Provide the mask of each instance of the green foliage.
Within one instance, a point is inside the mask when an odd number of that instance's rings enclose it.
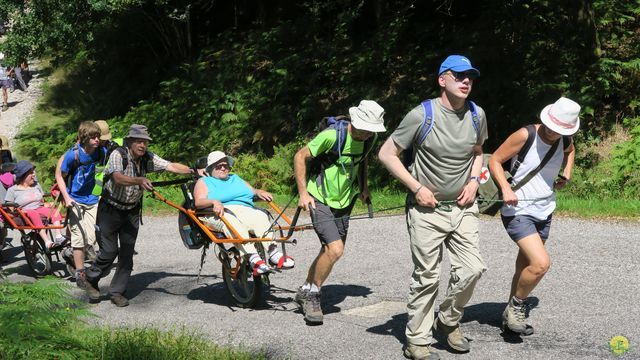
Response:
[[[104,354],[100,359],[109,360],[129,359],[180,360],[196,360],[265,359],[264,354],[255,354],[211,345],[200,335],[184,330],[165,332],[151,328],[122,328],[118,329],[100,329],[93,332],[92,337],[97,340],[95,346]]]
[[[49,277],[30,283],[15,283],[4,280],[0,281],[0,359],[27,359],[31,360],[50,359],[151,359],[166,360],[181,359],[209,360],[252,359],[266,359],[263,353],[252,353],[242,350],[220,347],[212,344],[196,333],[184,329],[165,332],[151,328],[106,328],[90,327],[79,319],[90,315],[85,303],[71,296],[69,292],[70,285],[57,278]]]
[[[637,198],[640,193],[640,118],[628,119],[628,124],[634,124],[630,132],[632,138],[628,141],[617,145],[613,153],[612,166],[614,167],[613,180],[620,186],[622,194],[627,198]]]
[[[638,117],[640,74],[639,0],[558,1],[535,0],[526,2],[428,1],[419,2],[358,0],[280,2],[268,7],[261,1],[238,2],[94,0],[80,4],[68,0],[33,2],[33,12],[23,11],[17,1],[0,0],[0,10],[14,15],[14,25],[7,37],[6,46],[28,46],[31,55],[47,54],[69,68],[63,82],[53,86],[47,112],[64,111],[71,123],[45,128],[53,134],[41,140],[41,150],[31,150],[32,160],[45,161],[84,119],[109,118],[116,134],[123,134],[130,123],[148,124],[154,139],[152,149],[168,159],[189,163],[215,148],[246,157],[248,177],[269,189],[289,187],[291,164],[277,154],[277,148],[309,138],[321,117],[342,114],[363,98],[376,99],[386,110],[386,125],[391,131],[407,112],[422,100],[437,95],[436,69],[447,53],[467,54],[483,74],[474,84],[472,98],[485,109],[489,119],[489,137],[484,150],[491,153],[514,129],[536,121],[540,108],[565,95],[582,104],[581,131],[577,136],[579,175],[592,180],[574,183],[572,191],[585,194],[599,188],[614,196],[623,185],[627,195],[637,192],[632,173],[611,171],[617,179],[598,186],[601,178],[588,173],[601,165],[597,155],[588,151],[591,145],[603,138],[620,119]],[[392,189],[396,186],[382,166],[372,166],[372,187]],[[37,131],[22,139],[34,147]]]
[[[56,278],[48,277],[32,283],[14,283],[4,280],[0,284],[0,341],[0,358],[15,359],[61,359],[88,358],[91,353],[74,334],[78,327],[84,326],[79,322],[78,317],[89,315],[82,302],[69,296],[70,285]]]

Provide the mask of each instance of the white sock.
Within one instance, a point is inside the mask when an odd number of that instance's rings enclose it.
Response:
[[[260,254],[255,253],[253,254],[251,254],[250,259],[249,258],[251,264],[255,264],[257,262],[261,259],[259,255]]]
[[[318,292],[320,291],[319,287],[315,284],[311,284],[310,288],[310,292]]]
[[[305,282],[302,286],[302,290],[306,291],[310,291],[311,288],[311,284],[307,282]]]

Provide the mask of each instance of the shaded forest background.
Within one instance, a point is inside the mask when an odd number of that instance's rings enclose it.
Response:
[[[322,116],[343,114],[362,99],[375,99],[386,109],[388,129],[393,129],[413,106],[437,93],[436,80],[438,65],[450,53],[467,55],[482,73],[470,97],[487,111],[490,135],[484,151],[491,152],[512,132],[524,124],[536,122],[541,108],[564,95],[582,104],[581,131],[577,136],[578,166],[570,192],[583,197],[638,197],[640,193],[640,96],[640,0],[480,1],[458,0],[420,1],[340,0],[311,1],[255,0],[206,1],[202,0],[46,0],[34,1],[0,0],[0,16],[10,22],[5,41],[0,47],[13,64],[22,57],[45,59],[64,76],[52,84],[42,110],[66,118],[28,129],[19,136],[21,152],[49,169],[74,139],[78,123],[84,120],[108,119],[114,133],[124,135],[131,122],[147,124],[154,138],[152,149],[168,159],[189,163],[217,148],[241,157],[238,166],[243,176],[271,190],[285,192],[291,184],[291,159],[295,151],[316,129]],[[598,145],[615,131],[625,135],[606,157],[598,152]],[[385,190],[395,188],[385,170],[375,168],[374,185]]]

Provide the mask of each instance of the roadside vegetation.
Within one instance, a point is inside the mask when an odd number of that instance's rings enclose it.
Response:
[[[71,284],[50,276],[31,283],[14,283],[0,279],[0,359],[25,360],[55,359],[66,360],[98,359],[105,360],[113,359],[206,360],[233,360],[266,359],[264,354],[214,345],[199,334],[183,329],[175,329],[164,331],[152,328],[113,328],[88,325],[86,320],[93,316],[87,307],[86,302],[76,299],[69,292]]]
[[[561,192],[560,212],[582,216],[639,216],[636,210],[640,193],[640,99],[636,90],[640,80],[640,32],[640,4],[626,1],[538,1],[506,3],[502,1],[477,2],[464,0],[423,2],[364,0],[307,1],[272,4],[257,0],[242,3],[150,0],[91,1],[80,3],[69,0],[33,2],[25,9],[20,1],[0,0],[0,15],[13,21],[1,49],[9,58],[38,57],[48,60],[43,72],[53,74],[41,106],[30,123],[18,137],[18,154],[37,163],[41,180],[50,184],[56,159],[73,143],[78,122],[89,119],[107,119],[115,136],[124,136],[131,123],[147,124],[154,139],[151,149],[168,159],[189,164],[217,148],[237,157],[236,171],[253,184],[277,194],[289,195],[294,187],[291,166],[294,153],[317,130],[322,117],[344,113],[362,98],[373,98],[385,107],[388,129],[393,129],[411,107],[436,94],[434,73],[445,54],[460,52],[469,56],[483,73],[474,86],[473,99],[488,112],[490,136],[484,151],[491,152],[509,134],[526,123],[536,122],[540,108],[563,95],[582,104],[581,131],[576,135],[577,159],[572,183]],[[403,190],[374,159],[370,187],[379,194],[396,194],[403,199]],[[147,209],[160,212],[164,204],[149,202]],[[164,190],[174,199],[181,198],[178,189]],[[377,202],[377,208],[389,208],[385,200]]]

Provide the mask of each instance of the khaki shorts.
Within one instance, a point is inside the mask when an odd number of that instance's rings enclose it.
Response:
[[[81,212],[81,220],[78,219],[75,209],[68,212],[71,237],[71,244],[73,248],[78,249],[84,248],[88,245],[93,246],[95,250],[97,248],[96,243],[95,228],[98,203],[91,205],[76,203],[79,207]]]

